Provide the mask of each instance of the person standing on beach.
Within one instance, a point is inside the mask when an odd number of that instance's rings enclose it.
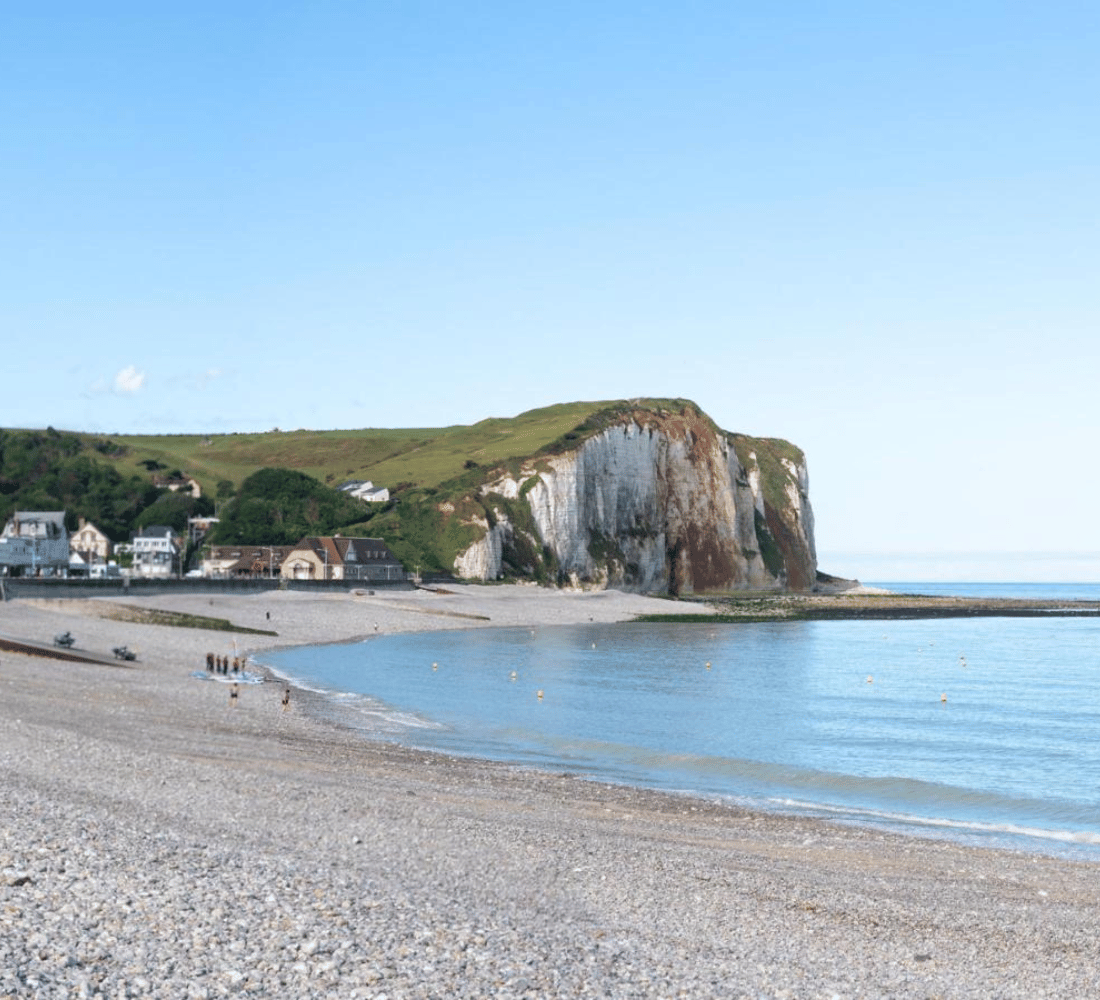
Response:
[[[290,688],[286,687],[283,694],[282,701],[282,706],[284,712],[288,710],[290,702]]]
[[[239,686],[235,681],[231,686],[229,695],[231,707],[236,707],[238,703]]]

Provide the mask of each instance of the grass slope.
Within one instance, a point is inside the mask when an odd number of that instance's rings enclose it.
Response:
[[[123,448],[123,455],[113,456],[96,453],[97,460],[110,462],[124,475],[149,473],[142,463],[150,459],[197,479],[206,495],[214,495],[219,481],[230,480],[236,489],[251,474],[266,466],[298,470],[334,487],[349,479],[369,479],[392,490],[401,484],[430,488],[462,474],[468,462],[492,466],[513,457],[530,455],[560,437],[609,404],[594,402],[574,402],[528,411],[513,418],[490,418],[474,424],[435,428],[415,428],[312,431],[304,430],[212,435],[112,435],[110,440]],[[81,435],[90,447],[103,436]]]

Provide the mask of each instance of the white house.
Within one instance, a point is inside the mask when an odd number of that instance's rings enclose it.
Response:
[[[149,526],[133,536],[132,541],[133,560],[132,571],[134,576],[164,578],[176,575],[179,569],[180,549],[180,536],[169,526]]]
[[[349,480],[341,485],[339,489],[359,499],[369,502],[384,502],[389,500],[390,496],[388,488],[382,487],[374,487],[372,481]]]

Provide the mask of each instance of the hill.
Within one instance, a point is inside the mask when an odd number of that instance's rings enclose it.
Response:
[[[153,484],[155,476],[176,474],[196,479],[204,497],[218,503],[234,498],[247,478],[266,468],[293,469],[333,488],[348,479],[370,479],[392,490],[434,486],[462,473],[467,462],[491,464],[516,454],[527,454],[564,433],[601,404],[577,403],[534,410],[509,419],[490,418],[471,426],[313,431],[305,430],[213,435],[98,435],[77,431],[0,429],[0,519],[7,520],[15,509],[68,509],[74,526],[77,515],[94,520],[112,539],[125,540],[139,516],[162,496]]]
[[[186,517],[188,504],[166,498],[153,487],[154,475],[181,474],[200,483],[205,507],[213,501],[230,520],[247,502],[251,515],[234,519],[233,542],[263,543],[255,474],[267,469],[292,470],[332,489],[348,479],[368,479],[391,490],[387,504],[330,503],[312,490],[303,491],[299,509],[282,503],[268,508],[287,528],[381,536],[409,568],[483,578],[514,577],[675,590],[797,585],[813,579],[812,524],[804,488],[803,454],[786,442],[721,432],[692,402],[680,398],[565,403],[503,418],[441,428],[271,431],[257,434],[185,435],[100,435],[54,431],[0,431],[0,518],[17,509],[66,509],[73,524],[80,515],[94,520],[118,541],[154,515]],[[557,512],[533,512],[528,499],[557,482],[566,466],[632,429],[645,429],[650,450],[631,455],[633,481],[650,484],[634,495],[619,481],[613,502],[634,519],[630,524],[606,521],[603,514],[555,493],[541,498]],[[538,517],[556,517],[571,506],[584,516],[569,529],[575,537],[547,537],[559,530]],[[680,484],[674,497],[653,476]],[[592,475],[615,479],[615,462]],[[496,555],[479,554],[486,544],[497,545]],[[252,476],[247,498],[239,495]],[[731,517],[736,530],[721,527]]]
[[[263,468],[293,469],[334,487],[349,479],[369,479],[392,490],[400,484],[432,487],[461,473],[467,460],[488,465],[514,456],[530,454],[565,433],[606,404],[580,402],[532,410],[511,418],[490,418],[471,425],[425,428],[271,431],[253,434],[113,436],[109,439],[121,452],[111,448],[105,457],[122,475],[146,473],[145,463],[151,460],[168,469],[177,469],[201,483],[204,495],[217,495],[219,483],[231,483],[233,493],[246,478]],[[97,436],[80,435],[90,449],[103,439]],[[224,485],[220,491],[224,497],[230,492]]]

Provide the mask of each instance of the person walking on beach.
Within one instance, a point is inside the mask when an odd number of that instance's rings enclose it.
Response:
[[[282,698],[282,706],[284,712],[288,710],[290,702],[290,687],[285,687]]]
[[[239,686],[235,681],[231,686],[229,695],[231,707],[236,707],[238,703]]]
[[[206,655],[206,668],[209,674],[214,672],[214,664],[215,658],[213,653],[209,652]]]

